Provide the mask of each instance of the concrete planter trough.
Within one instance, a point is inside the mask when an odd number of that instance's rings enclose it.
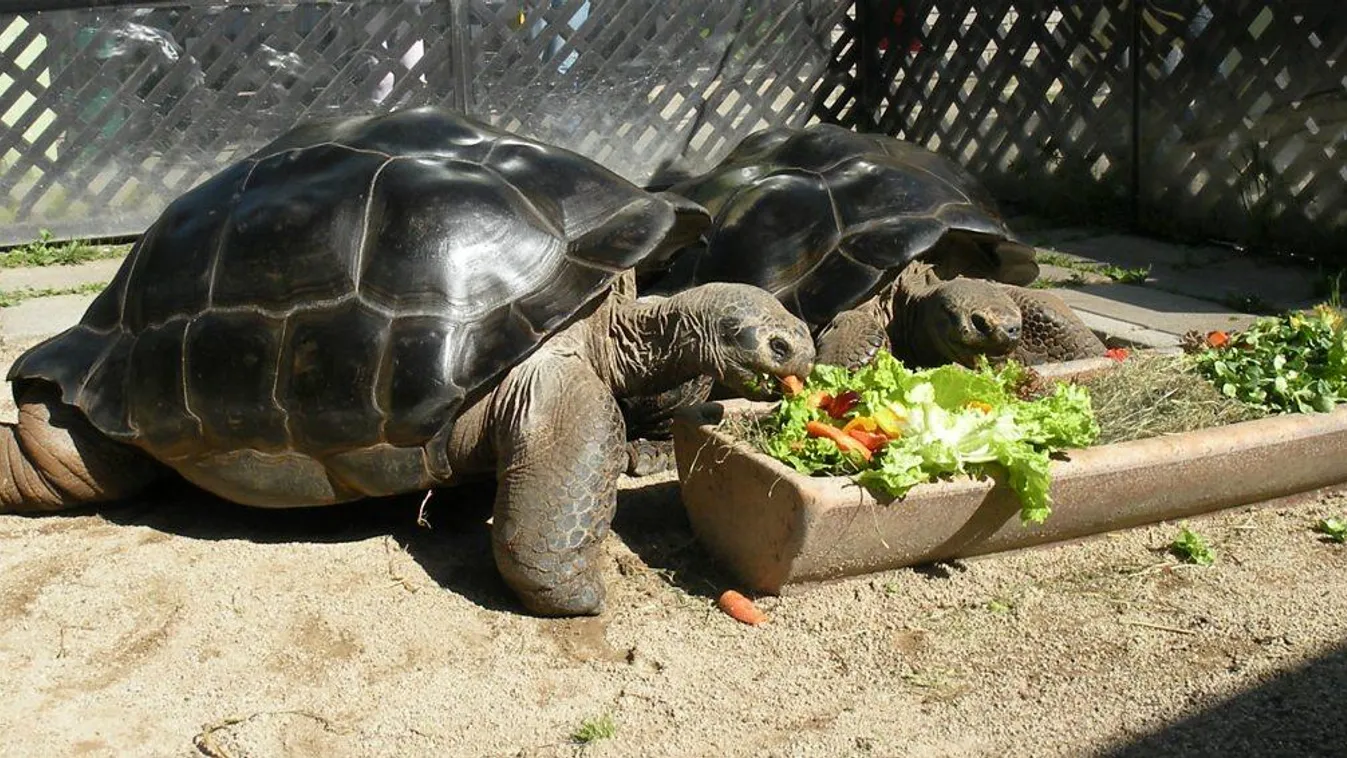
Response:
[[[996,480],[963,479],[920,485],[896,502],[881,500],[846,477],[807,477],[731,436],[718,426],[725,417],[769,410],[772,404],[735,400],[702,404],[684,411],[675,421],[674,434],[682,497],[695,534],[712,555],[756,593],[779,594],[798,584],[1039,545],[1300,494],[1347,482],[1347,406],[1327,414],[1277,416],[1192,432],[1066,451],[1067,460],[1052,463],[1052,513],[1042,525],[1024,526],[1019,518],[1019,501],[1009,487]],[[1097,361],[1035,368],[1059,376],[1105,369]]]

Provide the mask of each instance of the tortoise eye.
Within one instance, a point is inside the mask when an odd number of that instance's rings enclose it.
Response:
[[[788,341],[778,336],[772,336],[769,341],[769,348],[775,361],[784,363],[792,359],[793,351]]]

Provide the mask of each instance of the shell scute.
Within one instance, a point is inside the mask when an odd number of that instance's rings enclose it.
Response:
[[[204,432],[219,447],[250,447],[266,451],[279,451],[290,447],[285,410],[279,405],[273,393],[286,324],[284,319],[249,310],[209,312],[193,320],[184,337],[187,397],[190,413],[201,420]],[[137,388],[137,396],[145,395],[148,403],[161,391],[157,388]],[[138,426],[145,427],[140,414],[136,414]]]
[[[352,448],[365,447],[379,442],[383,418],[374,401],[374,390],[387,334],[388,318],[353,299],[334,307],[298,313],[288,318],[276,377],[275,396],[288,415],[293,447],[316,455]]]

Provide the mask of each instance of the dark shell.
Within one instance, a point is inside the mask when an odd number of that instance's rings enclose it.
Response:
[[[662,249],[675,223],[674,207],[577,154],[522,138],[442,110],[428,108],[300,126],[175,200],[145,234],[79,325],[31,349],[14,364],[9,379],[49,379],[109,437],[138,445],[199,483],[246,501],[325,501],[363,494],[388,494],[428,483],[435,475],[419,448],[450,425],[464,403],[602,297],[620,273]],[[306,490],[269,494],[267,478],[337,471],[344,482],[325,492],[322,475]],[[237,478],[258,478],[254,494],[239,493]],[[225,483],[212,479],[218,468],[231,468]]]
[[[800,129],[781,128],[761,131],[746,138],[713,170],[669,189],[708,209],[715,219],[702,248],[688,251],[651,291],[667,292],[710,281],[733,281],[754,284],[775,293],[789,308],[816,327],[869,298],[912,260],[935,253],[949,232],[959,232],[976,241],[987,260],[978,262],[977,274],[1024,285],[1037,276],[1032,247],[1017,244],[975,177],[951,160],[919,146],[883,135],[863,134],[825,123]]]

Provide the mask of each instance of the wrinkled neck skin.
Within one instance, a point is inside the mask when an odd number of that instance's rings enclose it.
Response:
[[[709,332],[706,320],[697,316],[698,309],[681,294],[668,297],[648,297],[626,302],[611,301],[603,316],[596,320],[590,338],[590,351],[595,369],[618,397],[653,395],[669,390],[702,374],[714,374],[720,362],[716,354],[716,341]]]
[[[929,312],[928,304],[933,303],[932,295],[942,281],[933,266],[922,261],[914,261],[903,270],[894,283],[891,298],[881,298],[890,305],[889,336],[896,357],[910,367],[922,367],[939,365],[953,360],[938,347],[932,330],[940,314]]]

